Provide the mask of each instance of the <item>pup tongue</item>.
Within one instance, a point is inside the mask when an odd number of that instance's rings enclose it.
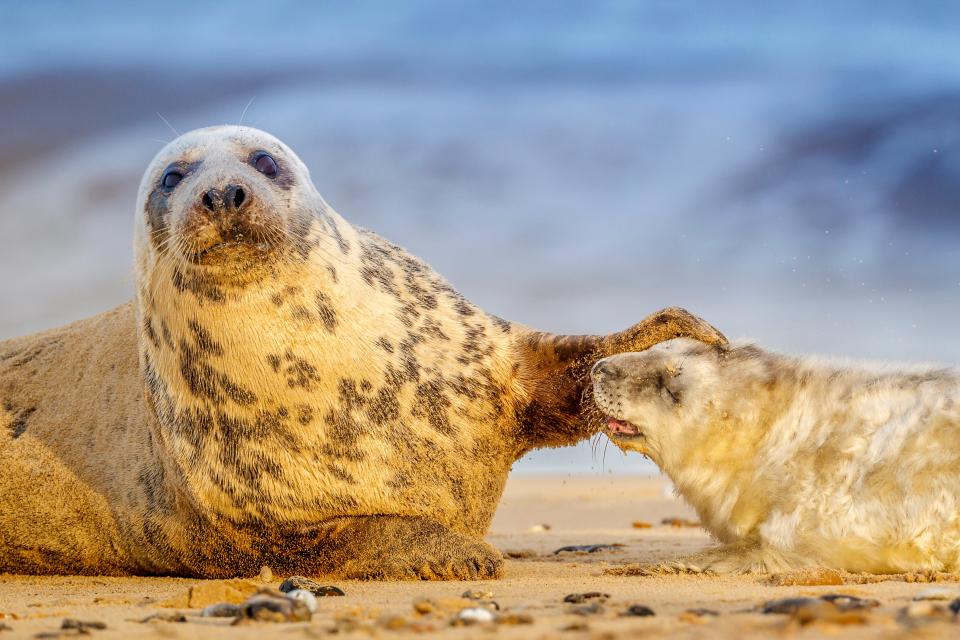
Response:
[[[606,423],[607,429],[612,433],[620,433],[630,435],[636,435],[639,433],[639,429],[634,425],[626,421],[620,420],[612,417],[608,417]]]

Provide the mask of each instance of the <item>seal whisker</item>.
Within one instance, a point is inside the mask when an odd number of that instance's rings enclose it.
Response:
[[[256,96],[252,96],[242,111],[237,127],[238,135],[242,135],[241,130],[243,123],[244,118],[248,110],[255,100]]]
[[[156,114],[177,137],[181,135],[172,125],[160,112],[156,112]]]

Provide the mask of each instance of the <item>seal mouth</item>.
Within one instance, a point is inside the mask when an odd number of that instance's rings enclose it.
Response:
[[[621,439],[628,439],[643,438],[644,435],[640,427],[628,421],[622,420],[608,415],[605,422],[608,435]]]
[[[199,265],[209,265],[222,262],[225,254],[239,253],[244,254],[248,253],[259,256],[269,253],[271,248],[268,242],[249,243],[245,241],[231,240],[214,244],[199,251],[190,254],[188,259],[192,262]]]

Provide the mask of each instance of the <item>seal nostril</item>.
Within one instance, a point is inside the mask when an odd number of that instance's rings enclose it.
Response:
[[[209,191],[204,193],[201,199],[202,204],[207,210],[212,211],[214,210],[214,203]]]
[[[235,209],[239,209],[242,205],[246,199],[245,191],[241,188],[237,187],[233,195],[233,205]]]

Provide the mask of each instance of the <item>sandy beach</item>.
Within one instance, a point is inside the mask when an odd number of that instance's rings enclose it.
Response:
[[[487,539],[508,554],[505,578],[499,581],[461,582],[319,582],[340,587],[347,596],[320,598],[318,611],[310,622],[231,625],[232,619],[200,618],[200,608],[246,590],[278,585],[285,576],[232,582],[165,578],[121,578],[0,576],[1,638],[70,637],[78,632],[61,630],[64,619],[103,623],[106,628],[89,630],[94,638],[159,637],[202,638],[324,637],[334,632],[344,638],[427,636],[449,638],[618,638],[622,637],[687,638],[839,637],[843,638],[956,637],[957,621],[925,615],[904,619],[902,609],[948,608],[949,600],[913,602],[914,597],[933,588],[960,591],[955,582],[935,585],[892,580],[868,584],[777,586],[766,576],[714,577],[682,576],[637,577],[608,573],[635,563],[654,563],[699,550],[713,543],[700,527],[662,524],[663,519],[695,520],[692,510],[671,495],[667,482],[660,478],[608,475],[553,477],[517,475],[511,479]],[[878,607],[813,622],[797,615],[760,613],[763,603],[793,597],[817,597],[835,592],[879,601]],[[465,626],[451,624],[462,609],[479,604],[461,598],[467,589],[483,593],[499,607],[498,622]],[[591,553],[553,552],[566,545],[623,544]],[[588,597],[577,603],[563,602],[568,595],[599,592],[609,597]],[[635,605],[647,606],[655,615],[637,616],[623,615]]]

